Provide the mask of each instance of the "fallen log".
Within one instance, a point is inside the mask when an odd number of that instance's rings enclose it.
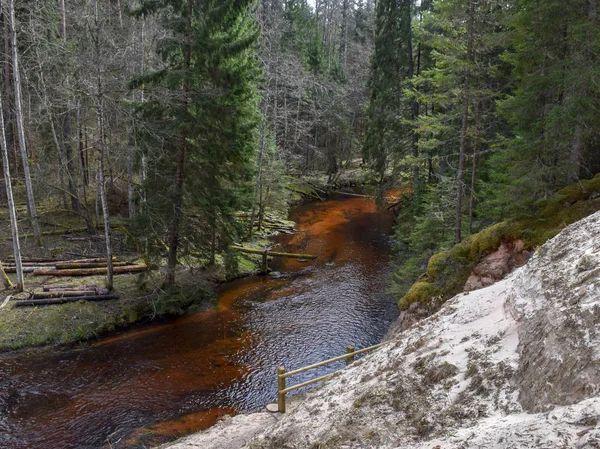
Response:
[[[61,298],[36,299],[28,300],[19,300],[15,301],[15,307],[31,306],[46,305],[57,304],[61,304],[69,302],[76,302],[80,300],[93,301],[101,301],[106,300],[119,299],[120,295],[116,294],[110,295],[84,296],[77,297]]]
[[[52,285],[44,286],[43,291],[47,292],[55,290],[93,290],[98,286],[95,284],[78,285],[74,284],[54,284]]]
[[[53,270],[56,268],[53,266],[42,266],[36,265],[38,266],[23,266],[23,273],[31,273],[36,270]],[[7,266],[9,267],[5,267],[5,271],[8,273],[16,273],[16,267],[14,266]]]
[[[62,261],[60,259],[38,258],[23,258],[22,261],[23,264],[30,263],[53,263]],[[5,260],[4,264],[10,263],[14,264],[14,256],[10,256]]]
[[[349,192],[337,191],[336,194],[350,196],[357,197],[361,197],[371,199],[375,198],[372,196],[361,194],[351,193]]]
[[[53,270],[39,270],[33,271],[33,276],[85,276],[102,275],[107,274],[107,268],[89,268],[85,269],[75,269]],[[113,270],[113,274],[119,274],[141,272],[147,271],[148,267],[145,265],[130,265],[132,266],[114,267]]]
[[[84,263],[63,263],[55,264],[56,269],[66,269],[89,268],[101,268],[106,267],[106,261],[102,262]],[[125,262],[120,262],[114,261],[113,264],[114,267],[121,266],[125,266],[132,265]]]
[[[39,259],[33,258],[23,259],[22,263],[25,266],[30,265],[52,265],[62,263],[99,263],[106,262],[106,258],[97,257],[95,258],[66,259],[45,259],[41,258]],[[9,258],[9,261],[6,261],[5,264],[10,264],[14,265],[14,258]],[[113,261],[117,259],[116,257],[113,257]]]
[[[253,254],[263,255],[266,253],[267,256],[286,257],[290,258],[313,259],[317,259],[318,256],[314,255],[306,254],[288,253],[282,252],[277,252],[266,250],[253,249],[240,247],[232,247],[232,249],[243,252]]]
[[[30,299],[40,299],[57,298],[68,297],[91,296],[96,296],[109,294],[107,289],[95,289],[93,290],[69,290],[46,292],[34,292]]]

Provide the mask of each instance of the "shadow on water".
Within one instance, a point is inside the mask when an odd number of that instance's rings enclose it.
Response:
[[[379,342],[397,313],[394,301],[385,295],[388,237],[392,219],[378,212],[373,202],[360,198],[339,198],[319,203],[302,204],[293,210],[291,218],[298,223],[299,234],[278,238],[278,243],[289,249],[320,255],[315,263],[295,260],[274,260],[271,265],[285,274],[277,279],[256,276],[235,281],[222,288],[216,309],[182,317],[172,322],[135,328],[125,334],[103,339],[89,347],[54,351],[34,351],[0,356],[0,448],[104,448],[147,447],[211,426],[223,415],[259,409],[276,398],[276,368],[280,365],[293,369],[342,354],[349,343],[360,349]],[[336,364],[295,377],[298,382],[341,368]]]

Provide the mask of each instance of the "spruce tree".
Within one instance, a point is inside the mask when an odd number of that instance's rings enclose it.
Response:
[[[149,164],[145,185],[148,211],[147,216],[160,238],[163,231],[167,234],[168,257],[165,284],[174,284],[179,245],[183,236],[198,250],[208,253],[210,262],[214,262],[216,250],[230,242],[235,229],[232,213],[248,200],[258,116],[256,84],[259,73],[255,58],[256,26],[248,13],[251,2],[246,0],[214,0],[192,1],[163,0],[144,3],[137,14],[157,14],[168,33],[157,48],[165,67],[138,80],[146,85],[146,102],[139,106],[143,116],[144,135]]]
[[[600,71],[598,44],[600,37],[595,0],[577,0],[566,2],[558,0],[517,0],[511,12],[510,18],[512,51],[508,51],[505,57],[513,64],[517,87],[513,95],[502,102],[501,107],[513,130],[514,137],[506,143],[505,171],[510,174],[511,182],[505,192],[511,202],[519,205],[526,198],[531,202],[548,196],[562,186],[590,176],[600,168],[600,158],[595,150],[599,135],[597,125],[600,121],[600,96],[598,79]],[[523,212],[530,208],[524,203]]]

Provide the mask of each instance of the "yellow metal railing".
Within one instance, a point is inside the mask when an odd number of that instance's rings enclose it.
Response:
[[[325,380],[333,375],[334,373],[327,374],[305,382],[287,387],[286,384],[286,378],[304,372],[342,360],[346,359],[346,366],[353,362],[356,355],[377,349],[387,342],[383,342],[360,350],[355,350],[353,346],[348,346],[346,350],[346,354],[341,356],[335,357],[324,361],[291,371],[286,371],[284,367],[280,366],[278,369],[278,412],[285,413],[286,408],[285,399],[288,392]]]

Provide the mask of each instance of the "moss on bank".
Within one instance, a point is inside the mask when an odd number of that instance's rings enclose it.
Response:
[[[555,236],[566,226],[600,210],[600,174],[595,178],[565,187],[552,198],[539,203],[537,210],[528,218],[501,222],[467,238],[462,242],[445,251],[435,254],[430,258],[426,271],[399,301],[400,308],[405,310],[413,303],[420,303],[431,309],[436,309],[445,301],[463,290],[466,281],[477,262],[484,256],[497,249],[502,242],[509,242],[519,239],[523,240],[527,249],[532,249],[544,243]]]
[[[119,275],[114,278],[115,291],[121,295],[120,299],[99,302],[81,301],[48,306],[30,307],[15,307],[12,299],[0,311],[0,352],[15,349],[52,344],[66,344],[93,339],[108,332],[140,322],[171,316],[180,315],[189,310],[211,307],[214,302],[214,284],[207,279],[189,274],[176,290],[166,291],[154,287],[159,283],[158,273],[153,276],[143,275]],[[89,283],[102,284],[104,280],[102,276],[81,278],[62,278],[58,283],[82,284]],[[57,281],[47,283],[43,280],[36,283],[29,280],[29,288],[34,289]],[[0,292],[0,304],[2,304],[11,291]],[[25,297],[29,294],[25,292],[15,297]]]

